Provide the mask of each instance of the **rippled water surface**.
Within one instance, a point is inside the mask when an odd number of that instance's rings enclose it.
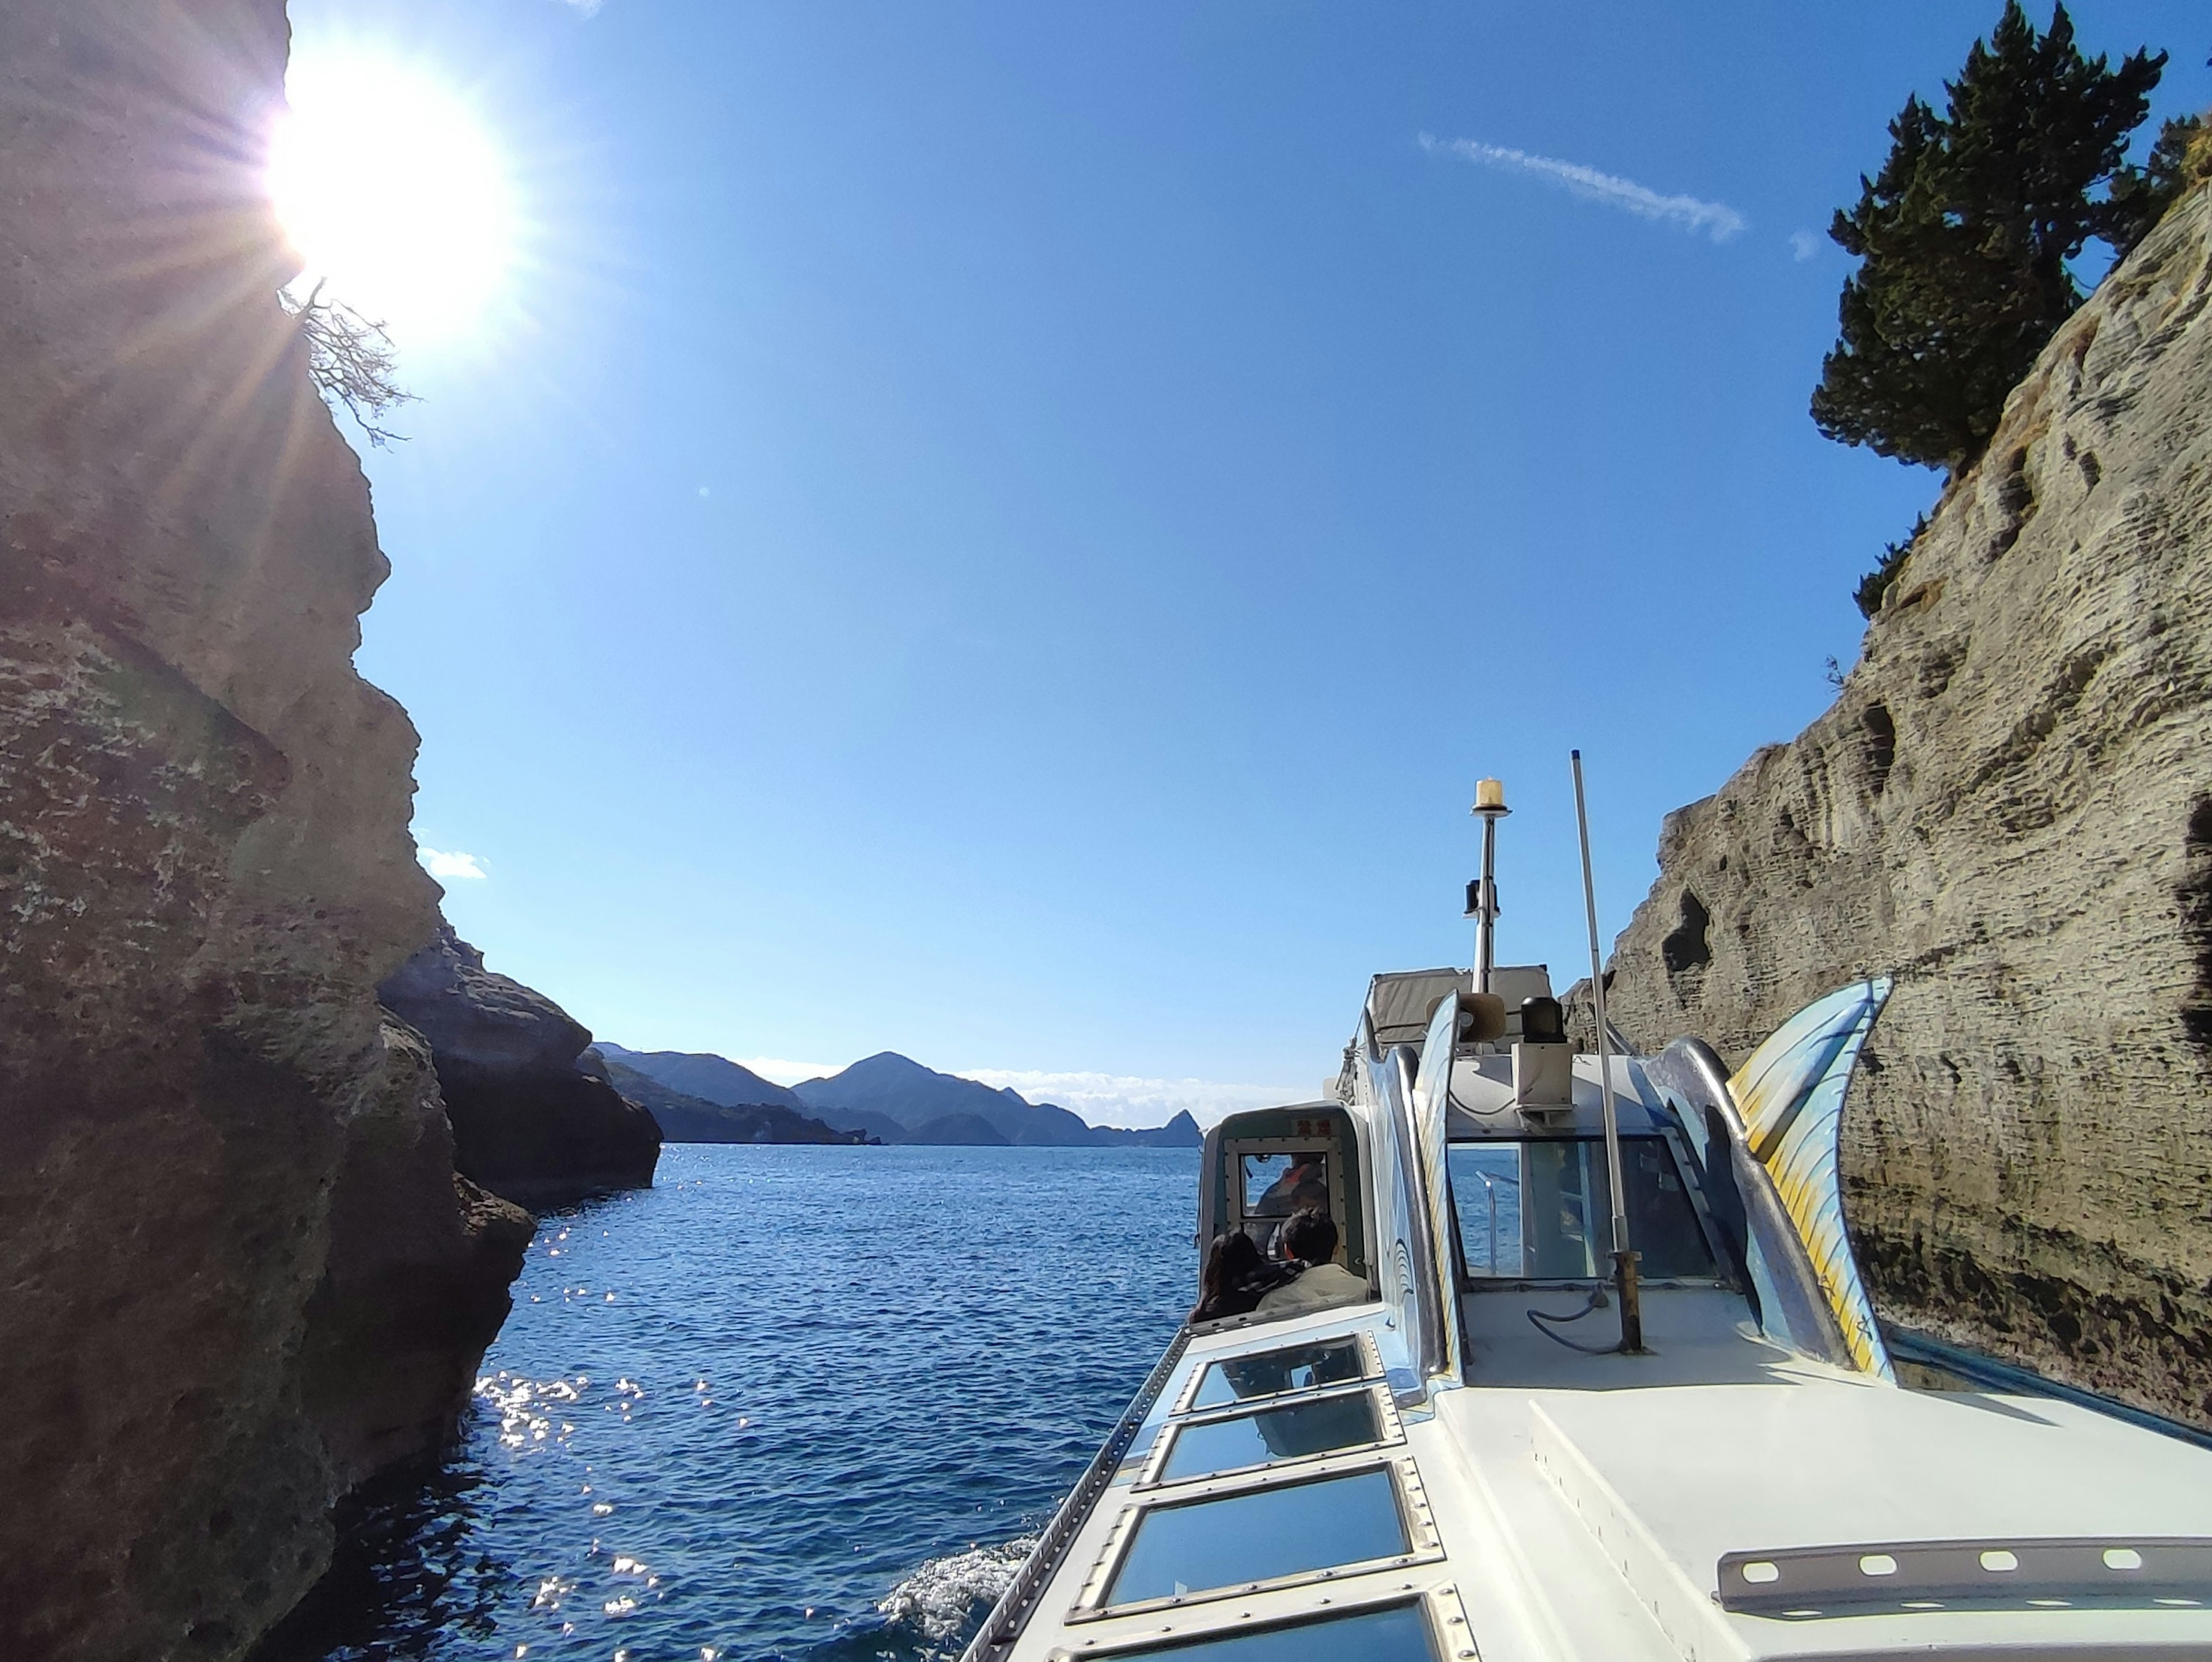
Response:
[[[349,1523],[349,1557],[265,1662],[371,1658],[709,1659],[922,1658],[956,1651],[1166,1343],[1192,1294],[1196,1154],[1188,1151],[717,1147],[677,1144],[664,1152],[656,1188],[545,1217],[456,1452],[436,1473],[374,1495]]]

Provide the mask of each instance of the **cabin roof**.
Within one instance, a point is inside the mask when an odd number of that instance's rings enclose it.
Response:
[[[1513,1059],[1510,1050],[1459,1056],[1453,1068],[1448,1135],[1454,1141],[1528,1137],[1532,1135],[1576,1136],[1603,1135],[1603,1097],[1597,1056],[1589,1053],[1573,1057],[1571,1103],[1531,1117],[1518,1107],[1514,1084]],[[1610,1059],[1619,1128],[1624,1135],[1650,1135],[1664,1130],[1673,1121],[1648,1086],[1632,1058],[1616,1055]]]

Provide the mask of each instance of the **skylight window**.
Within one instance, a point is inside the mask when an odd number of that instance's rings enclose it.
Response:
[[[1285,1392],[1353,1381],[1369,1374],[1358,1341],[1349,1337],[1322,1342],[1277,1348],[1253,1355],[1228,1357],[1212,1363],[1204,1373],[1188,1406],[1196,1409],[1221,1406]]]
[[[1249,1412],[1210,1420],[1186,1422],[1172,1430],[1173,1440],[1158,1480],[1173,1482],[1319,1455],[1378,1442],[1382,1432],[1371,1392],[1361,1390],[1316,1397],[1297,1398]]]
[[[1249,1490],[1214,1499],[1152,1507],[1142,1513],[1106,1597],[1109,1606],[1125,1605],[1396,1557],[1411,1549],[1390,1470],[1376,1467],[1340,1476]]]

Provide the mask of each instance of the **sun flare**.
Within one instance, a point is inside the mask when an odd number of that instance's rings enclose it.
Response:
[[[419,72],[366,56],[295,58],[286,83],[289,108],[272,135],[267,186],[281,225],[305,267],[293,289],[302,295],[322,284],[327,295],[386,326],[402,349],[468,328],[506,286],[514,258],[516,207],[505,161],[484,125],[460,98]]]

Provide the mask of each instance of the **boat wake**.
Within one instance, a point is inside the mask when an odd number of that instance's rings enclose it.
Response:
[[[963,1637],[1004,1592],[1036,1544],[1036,1537],[1025,1536],[1004,1543],[975,1547],[963,1552],[927,1561],[878,1601],[877,1610],[888,1627],[903,1629],[933,1648]]]

